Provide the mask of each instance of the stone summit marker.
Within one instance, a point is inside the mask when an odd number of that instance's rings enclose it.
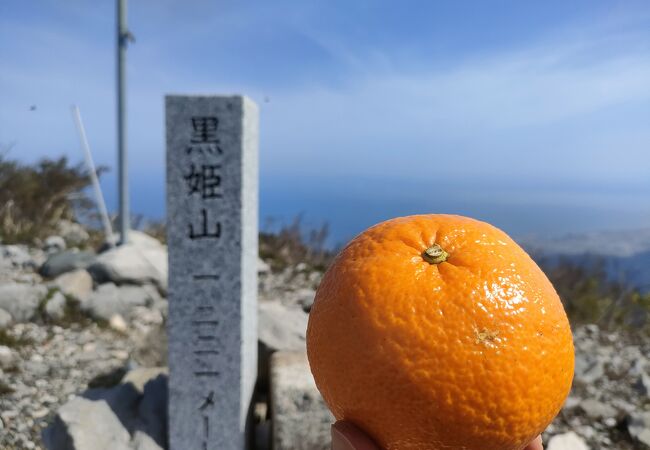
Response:
[[[258,109],[251,100],[240,96],[174,96],[166,96],[167,184],[167,233],[169,253],[169,318],[168,322],[170,379],[169,384],[169,442],[171,450],[216,450],[243,449],[246,445],[248,413],[257,372],[257,311],[258,193]]]

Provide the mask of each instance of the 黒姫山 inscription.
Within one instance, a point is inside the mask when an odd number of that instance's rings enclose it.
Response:
[[[256,302],[257,282],[257,223],[258,181],[257,176],[258,112],[253,102],[242,96],[167,96],[166,101],[167,172],[167,226],[169,253],[169,318],[168,322],[170,378],[169,393],[169,436],[171,449],[244,449],[248,412],[257,370]]]

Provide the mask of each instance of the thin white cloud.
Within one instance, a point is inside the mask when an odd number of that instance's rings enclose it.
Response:
[[[582,33],[571,41],[553,40],[502,54],[485,55],[445,69],[412,72],[408,70],[366,70],[342,88],[317,86],[297,91],[282,92],[266,118],[272,121],[266,135],[274,145],[273,169],[281,170],[286,161],[293,161],[288,170],[300,167],[317,173],[364,173],[379,176],[386,173],[426,177],[425,166],[446,165],[450,177],[483,175],[504,177],[513,175],[611,182],[646,179],[649,174],[648,164],[639,164],[650,137],[644,118],[650,116],[650,89],[646,88],[650,75],[650,52],[648,47],[637,44],[644,34],[614,33],[607,35]],[[293,133],[288,133],[281,123],[289,123]],[[353,58],[344,53],[340,59],[349,60]],[[413,168],[413,161],[420,161],[420,167]]]
[[[189,66],[180,66],[163,47],[178,37],[185,46],[207,37],[217,42],[228,33],[232,41],[247,39],[246,30],[275,20],[266,9],[248,16],[235,8],[216,14],[208,14],[184,34],[170,30],[168,36],[138,42],[130,53],[129,77],[130,137],[133,148],[134,172],[155,169],[162,178],[163,157],[162,98],[166,92],[244,92],[259,100],[262,110],[262,168],[266,174],[299,173],[309,175],[382,176],[428,178],[433,167],[442,167],[446,177],[524,177],[612,182],[647,179],[649,163],[644,153],[650,138],[645,122],[650,114],[650,56],[648,34],[637,19],[596,26],[575,26],[569,31],[551,34],[534,45],[471,56],[461,55],[445,64],[398,66],[390,55],[400,49],[381,49],[350,45],[340,36],[328,35],[324,25],[310,29],[303,21],[315,13],[308,8],[289,11],[282,27],[290,27],[331,55],[341,76],[344,82],[330,83],[327,77],[299,80],[295,87],[279,86],[265,79],[265,67],[259,67],[259,80],[240,82],[208,71],[199,57]],[[66,107],[73,102],[80,103],[101,161],[113,162],[114,121],[112,33],[98,41],[80,39],[74,32],[52,23],[49,29],[40,24],[17,24],[11,32],[17,57],[0,72],[0,86],[4,96],[0,109],[0,142],[17,140],[25,154],[76,149],[76,140]],[[153,11],[149,21],[172,24],[175,14],[169,5]],[[37,115],[24,112],[32,101],[44,105]],[[196,10],[183,16],[186,21],[201,15]],[[49,133],[33,133],[34,122]]]

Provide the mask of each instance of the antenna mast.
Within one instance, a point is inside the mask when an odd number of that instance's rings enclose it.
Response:
[[[133,37],[127,27],[127,0],[117,0],[117,132],[118,154],[119,213],[120,245],[127,243],[130,226],[127,160],[126,117],[126,100],[125,96],[126,82],[126,55],[127,45],[129,41],[134,41]]]

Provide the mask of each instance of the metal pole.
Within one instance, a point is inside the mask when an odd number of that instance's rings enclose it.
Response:
[[[118,141],[118,177],[119,191],[120,245],[124,244],[128,242],[128,234],[130,226],[128,186],[127,157],[126,126],[126,100],[125,96],[126,80],[126,53],[127,45],[130,35],[127,26],[127,15],[126,0],[117,0],[117,16],[118,20],[117,37],[117,125],[118,131],[117,135]]]
[[[88,168],[96,200],[97,206],[99,210],[106,238],[106,242],[112,247],[114,246],[114,238],[110,221],[97,175],[94,163],[82,121],[79,109],[77,105],[72,105],[72,113],[78,132],[82,149],[84,152],[85,161]]]

